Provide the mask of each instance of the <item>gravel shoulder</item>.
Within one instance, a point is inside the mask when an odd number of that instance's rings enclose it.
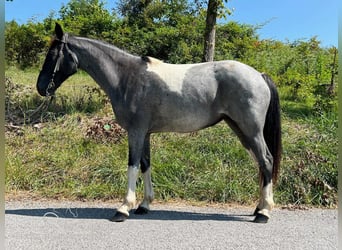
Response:
[[[6,249],[148,249],[267,249],[337,249],[338,231],[337,209],[311,209],[299,210],[277,208],[272,211],[272,217],[268,224],[258,224],[252,223],[253,218],[253,207],[245,207],[222,205],[197,206],[184,203],[160,203],[152,204],[150,213],[144,216],[132,214],[128,221],[121,223],[115,223],[109,221],[119,203],[115,202],[88,202],[33,200],[26,199],[6,201],[5,210]]]

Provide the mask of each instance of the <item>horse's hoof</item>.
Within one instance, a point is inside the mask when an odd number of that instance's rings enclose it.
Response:
[[[149,211],[147,208],[140,206],[135,210],[134,214],[143,215],[148,213]]]
[[[116,212],[116,213],[110,220],[114,222],[121,222],[125,221],[128,217],[127,215],[120,212]]]
[[[267,223],[269,218],[269,217],[266,216],[260,213],[257,213],[257,214],[253,222],[258,223]]]
[[[257,215],[260,210],[257,206],[253,214],[254,216],[258,216]]]

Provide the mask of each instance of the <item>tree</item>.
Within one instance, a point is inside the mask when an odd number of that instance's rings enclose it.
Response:
[[[42,24],[36,24],[32,22],[28,22],[27,24],[19,25],[14,21],[6,23],[5,29],[5,44],[6,48],[5,55],[6,61],[9,65],[14,62],[18,64],[22,68],[32,67],[39,62],[41,53],[44,53],[46,47],[47,41],[45,38],[46,36]]]
[[[122,23],[113,36],[113,43],[120,47],[124,48],[132,53],[140,55],[149,55],[168,62],[175,63],[201,62],[202,51],[204,24],[203,12],[198,9],[194,8],[193,3],[186,0],[180,0],[176,1],[172,0],[119,0],[117,10],[122,17]]]
[[[228,14],[232,14],[230,10],[225,8],[224,3],[228,1],[228,0],[215,0],[208,0],[207,11],[206,22],[206,26],[204,36],[204,44],[203,57],[202,61],[206,62],[214,60],[215,44],[216,25],[216,21],[217,17],[225,17],[227,13]]]
[[[206,19],[206,25],[204,37],[204,42],[203,61],[206,62],[213,61],[214,59],[215,44],[216,22],[218,11],[219,0],[208,0],[207,14]]]
[[[59,12],[59,14],[63,24],[69,31],[78,35],[96,38],[105,39],[108,32],[112,30],[113,26],[116,16],[111,14],[105,7],[104,2],[97,0],[71,0],[67,5],[63,6]]]
[[[148,14],[148,10],[147,9],[152,2],[152,0],[120,0],[117,8],[120,14],[126,18],[129,25],[131,26],[135,24],[139,27],[146,27],[152,20],[151,16]]]
[[[337,54],[338,51],[336,47],[332,47],[329,51],[332,55],[333,53],[333,62],[331,64],[331,72],[330,85],[328,89],[328,93],[329,95],[333,95],[335,91],[335,76],[337,75],[338,71]]]
[[[256,32],[256,28],[252,25],[240,24],[231,20],[229,23],[217,25],[216,32],[216,36],[220,38],[215,42],[215,60],[223,60],[232,59],[236,60],[243,61],[248,64],[254,64],[250,61],[247,61],[255,52],[254,48],[258,41],[258,36]]]

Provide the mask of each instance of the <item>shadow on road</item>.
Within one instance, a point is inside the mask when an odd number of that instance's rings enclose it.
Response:
[[[36,208],[32,209],[9,209],[5,210],[5,214],[39,217],[50,217],[72,219],[99,219],[108,220],[115,214],[116,210],[107,208]],[[181,220],[204,221],[208,220],[219,221],[240,221],[245,222],[252,221],[251,214],[235,214],[231,215],[227,214],[207,213],[187,212],[180,211],[160,210],[151,210],[148,214],[144,215],[135,215],[133,211],[135,210],[131,211],[129,219],[136,220]]]

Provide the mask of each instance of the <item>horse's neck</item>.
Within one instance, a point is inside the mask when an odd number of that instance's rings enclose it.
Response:
[[[128,54],[113,46],[95,40],[84,38],[78,37],[74,37],[70,42],[73,52],[75,52],[78,58],[80,68],[88,73],[104,90],[109,96],[119,87],[118,85],[123,74],[129,70],[137,61],[138,57]]]

